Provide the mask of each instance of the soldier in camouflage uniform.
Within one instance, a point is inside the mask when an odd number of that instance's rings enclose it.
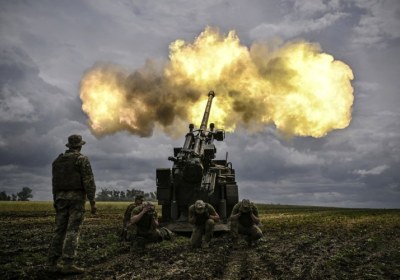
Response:
[[[147,243],[154,242],[160,242],[163,240],[163,236],[158,227],[158,215],[154,205],[150,202],[146,201],[142,205],[138,206],[133,209],[131,219],[128,226],[133,233],[134,238],[132,238],[132,248],[137,247],[140,249],[144,249]]]
[[[246,240],[249,246],[253,245],[261,238],[263,234],[261,230],[258,226],[260,222],[258,215],[258,210],[256,206],[247,199],[243,199],[243,200],[235,205],[232,210],[231,217],[230,215],[231,229],[230,227],[234,247],[237,247],[237,245],[239,234],[242,234],[246,236]]]
[[[124,241],[130,241],[132,237],[129,233],[127,229],[132,216],[132,212],[134,208],[143,204],[143,199],[144,199],[143,195],[137,195],[135,196],[135,200],[133,203],[129,204],[124,214],[122,231],[121,236],[121,240]]]
[[[56,213],[55,223],[56,227],[49,251],[49,261],[51,270],[67,274],[72,273],[83,273],[85,270],[79,267],[74,264],[79,238],[79,234],[82,223],[84,219],[85,205],[86,198],[89,200],[92,214],[96,213],[95,195],[96,187],[90,163],[87,157],[80,153],[81,148],[85,143],[80,135],[70,135],[66,145],[69,149],[64,153],[59,155],[52,164],[52,187],[54,206]]]
[[[219,216],[212,205],[201,200],[197,200],[194,204],[189,207],[189,221],[193,226],[193,231],[191,237],[191,245],[193,248],[197,248],[201,247],[202,243],[202,236],[204,235],[205,241],[203,247],[208,248],[212,237],[215,224],[219,220]]]

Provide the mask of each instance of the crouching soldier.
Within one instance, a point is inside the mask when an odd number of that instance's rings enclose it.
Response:
[[[158,229],[157,211],[155,210],[155,206],[150,202],[144,202],[142,205],[138,206],[133,209],[131,218],[130,222],[128,226],[134,231],[131,246],[132,251],[136,247],[140,249],[144,249],[147,243],[151,243],[160,242],[164,240],[171,240],[171,232],[164,228],[161,230]]]
[[[202,243],[202,236],[204,235],[205,242],[202,248],[208,248],[212,237],[215,224],[219,220],[219,216],[212,205],[201,200],[197,200],[194,205],[189,206],[189,221],[193,226],[193,231],[191,237],[191,245],[193,248],[197,248],[201,247]]]
[[[132,216],[132,211],[137,207],[143,204],[144,197],[142,196],[144,195],[136,195],[133,203],[129,204],[125,211],[124,215],[122,228],[121,235],[121,241],[131,241],[132,236],[129,233],[127,229]]]
[[[258,226],[260,224],[260,220],[258,216],[258,210],[256,206],[247,199],[243,199],[242,201],[236,204],[233,208],[230,218],[231,226],[230,230],[232,235],[233,246],[237,247],[238,238],[240,233],[246,236],[246,240],[249,246],[255,245],[256,242],[261,238],[263,234],[261,230]]]

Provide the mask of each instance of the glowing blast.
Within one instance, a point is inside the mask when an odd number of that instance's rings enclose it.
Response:
[[[81,83],[80,96],[83,101],[82,109],[89,117],[89,123],[93,132],[98,136],[114,133],[121,130],[127,130],[141,136],[147,136],[151,135],[153,127],[149,128],[140,124],[140,121],[148,110],[139,98],[131,100],[128,99],[129,96],[126,91],[124,84],[128,76],[126,72],[118,66],[108,65],[97,66],[85,73]]]
[[[278,129],[289,135],[321,137],[326,135],[330,131],[334,129],[342,129],[348,126],[351,120],[351,108],[354,100],[352,87],[350,81],[353,77],[351,69],[345,64],[339,61],[335,61],[331,55],[321,53],[317,45],[304,42],[299,42],[286,45],[274,54],[266,68],[261,70],[267,73],[264,78],[269,79],[271,86],[271,93],[269,97],[269,101],[266,105],[266,110]]]
[[[215,122],[218,127],[233,131],[238,125],[243,126],[252,131],[256,131],[273,122],[283,134],[290,135],[321,137],[333,130],[347,127],[351,120],[351,110],[354,98],[351,83],[353,76],[351,69],[344,63],[336,60],[329,54],[322,53],[318,45],[300,41],[288,43],[282,46],[273,46],[263,43],[255,43],[249,49],[241,44],[234,31],[229,32],[227,36],[220,35],[218,30],[208,27],[190,44],[178,39],[170,45],[169,62],[162,66],[150,61],[143,67],[130,74],[118,67],[107,65],[96,65],[86,73],[81,82],[81,98],[83,102],[83,110],[88,114],[92,131],[98,136],[125,130],[141,136],[150,136],[155,126],[163,127],[166,132],[182,133],[187,127],[177,127],[171,128],[173,124],[184,122],[192,122],[196,125],[200,124],[207,98],[207,91],[214,90],[216,94],[210,117],[210,122]]]

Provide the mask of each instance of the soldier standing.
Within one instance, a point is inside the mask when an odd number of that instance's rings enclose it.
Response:
[[[231,231],[233,242],[234,247],[238,246],[237,245],[239,234],[246,235],[246,240],[249,246],[254,245],[256,241],[260,239],[263,235],[261,230],[258,226],[260,222],[258,215],[258,210],[256,206],[248,199],[244,199],[233,207],[232,212],[230,217],[231,227]]]
[[[133,203],[129,204],[124,214],[123,222],[123,226],[121,236],[122,241],[129,241],[131,238],[131,236],[129,236],[127,229],[132,216],[132,212],[134,208],[143,204],[143,199],[144,199],[143,195],[137,195],[135,196],[135,200]]]
[[[90,163],[87,157],[80,153],[81,148],[85,143],[80,135],[72,135],[68,137],[68,142],[66,145],[69,149],[64,153],[59,155],[52,164],[52,187],[54,206],[56,213],[55,221],[56,227],[49,251],[49,262],[51,270],[67,274],[74,273],[83,273],[84,269],[79,267],[74,264],[79,237],[80,228],[84,219],[85,205],[86,198],[89,200],[92,214],[96,213],[95,195],[96,187]]]
[[[203,246],[204,248],[208,248],[212,237],[215,224],[219,220],[219,216],[212,205],[201,200],[197,200],[194,204],[189,207],[189,221],[193,226],[193,231],[191,237],[191,245],[193,248],[197,248],[201,247],[202,243],[202,236],[204,235],[205,242]]]
[[[135,238],[132,238],[132,247],[136,246],[140,249],[144,249],[147,243],[154,242],[160,242],[164,239],[158,227],[157,212],[152,202],[146,201],[142,205],[138,206],[133,209],[131,219],[128,226],[136,225],[132,229]]]

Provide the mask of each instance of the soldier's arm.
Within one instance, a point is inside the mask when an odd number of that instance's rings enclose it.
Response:
[[[141,207],[141,209],[136,210],[135,208],[133,212],[132,211],[132,216],[130,220],[130,224],[134,224],[141,220],[143,216],[148,210],[146,207]]]
[[[236,204],[232,210],[232,211],[231,215],[229,219],[232,221],[234,221],[238,220],[241,214],[239,210],[239,206],[240,208],[239,204]]]
[[[220,217],[219,216],[215,209],[212,205],[208,204],[209,214],[211,219],[212,219],[216,222],[218,222]]]
[[[134,209],[134,204],[130,204],[125,211],[124,216],[123,223],[123,227],[125,230],[128,225],[130,221],[132,213],[133,207]]]
[[[152,226],[153,228],[157,228],[159,226],[158,219],[158,215],[156,211],[153,216],[152,222]]]
[[[189,223],[194,224],[195,224],[196,219],[194,213],[194,207],[193,205],[189,207]]]
[[[81,170],[81,174],[82,184],[86,194],[88,200],[89,200],[91,208],[91,212],[92,214],[96,214],[97,210],[95,200],[96,185],[95,184],[94,177],[90,163],[87,157],[82,155],[78,158]]]
[[[260,220],[258,216],[260,215],[258,215],[258,211],[257,207],[252,205],[252,210],[251,217],[252,219],[255,224],[259,224],[260,222]]]
[[[80,156],[78,159],[80,164],[81,170],[81,174],[82,182],[87,198],[90,202],[95,201],[95,197],[96,187],[94,177],[92,170],[91,165],[87,157],[85,156]]]

